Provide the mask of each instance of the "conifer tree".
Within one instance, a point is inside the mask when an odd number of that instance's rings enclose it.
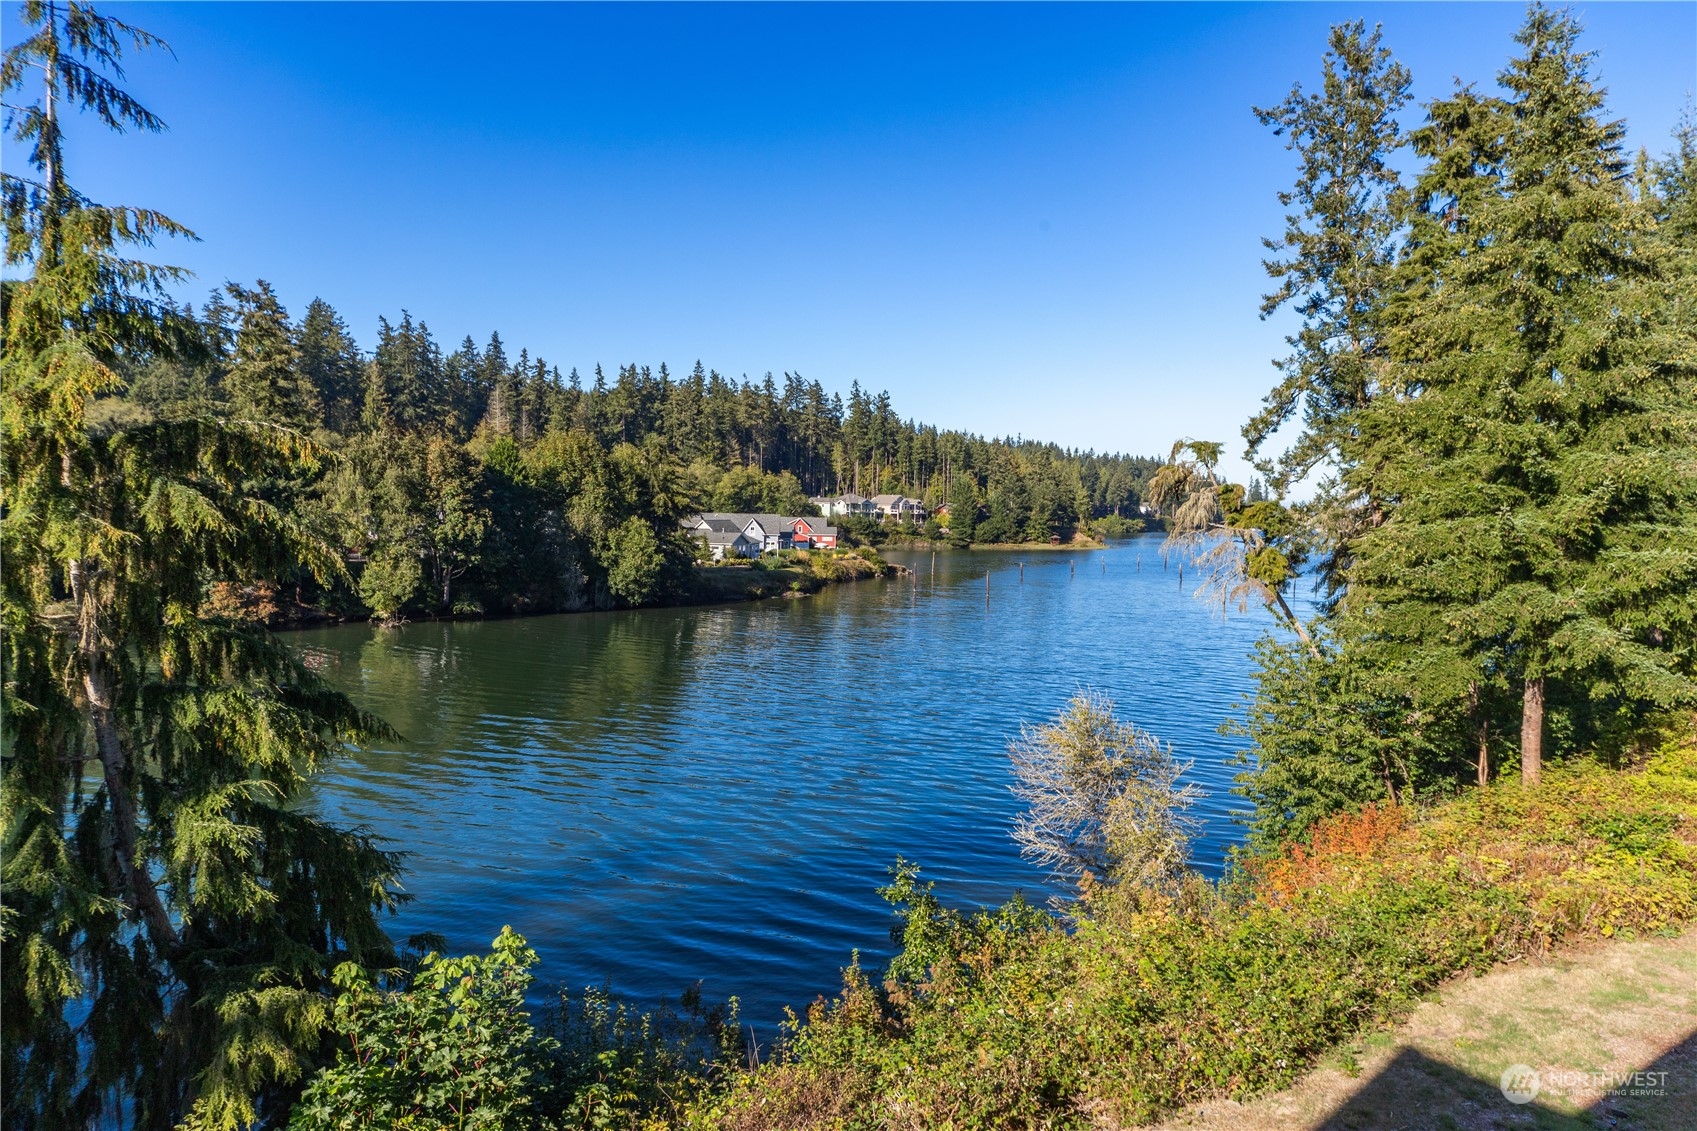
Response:
[[[1483,99],[1467,89],[1435,104],[1417,143],[1430,163],[1418,189],[1420,207],[1398,294],[1388,310],[1397,396],[1378,398],[1362,416],[1348,455],[1395,504],[1388,522],[1362,538],[1346,604],[1387,671],[1400,672],[1416,701],[1454,699],[1482,682],[1503,681],[1519,692],[1522,777],[1536,783],[1542,765],[1549,682],[1558,678],[1583,698],[1665,706],[1690,700],[1689,655],[1697,577],[1697,487],[1691,350],[1667,323],[1668,262],[1654,235],[1651,212],[1626,191],[1618,122],[1607,121],[1571,16],[1534,5],[1516,39],[1523,51],[1499,78],[1507,96]]]
[[[1382,519],[1382,505],[1365,473],[1344,477],[1337,465],[1355,413],[1369,402],[1383,384],[1384,345],[1376,317],[1396,254],[1405,194],[1391,160],[1405,142],[1396,116],[1409,100],[1410,74],[1381,43],[1381,32],[1356,21],[1331,27],[1320,92],[1308,93],[1298,84],[1280,105],[1255,112],[1301,156],[1301,170],[1295,187],[1278,198],[1290,211],[1282,238],[1263,242],[1276,257],[1263,264],[1279,286],[1263,300],[1263,318],[1289,304],[1302,319],[1301,329],[1288,339],[1294,352],[1279,364],[1284,377],[1243,431],[1250,452],[1278,499],[1316,468],[1328,474],[1310,507],[1331,548],[1322,566],[1329,587],[1340,585],[1339,570],[1354,534]],[[1301,430],[1292,446],[1275,459],[1259,453],[1276,430],[1300,416]]]
[[[202,614],[208,583],[279,576],[302,561],[327,576],[337,564],[285,514],[248,494],[251,480],[289,476],[311,458],[310,449],[289,431],[200,417],[161,419],[125,409],[120,372],[138,361],[193,344],[197,335],[161,292],[182,273],[123,255],[126,246],[187,230],[151,210],[94,205],[65,179],[62,113],[88,110],[110,128],[159,129],[160,121],[116,86],[122,51],[159,41],[84,4],[25,4],[29,35],[7,50],[0,73],[13,135],[29,144],[32,176],[4,175],[6,261],[28,277],[5,283],[4,506],[0,529],[5,714],[0,867],[0,1027],[5,1085],[0,1121],[6,1127],[91,1127],[117,1105],[138,1128],[170,1128],[188,1115],[210,1126],[241,1127],[270,1112],[317,1046],[327,1014],[326,979],[338,961],[379,964],[393,958],[374,913],[394,903],[395,860],[366,838],[330,827],[293,804],[312,768],[376,726],[256,627]],[[21,107],[12,92],[40,91]]]
[[[348,436],[359,424],[362,409],[364,368],[360,353],[345,323],[331,306],[322,299],[315,298],[308,306],[298,330],[299,372],[313,386],[323,410],[326,424],[331,430]]]
[[[286,313],[267,282],[260,280],[252,291],[231,282],[226,288],[236,304],[236,327],[233,357],[223,385],[233,413],[247,419],[309,428],[322,419],[322,408],[312,381],[301,371],[300,356]]]

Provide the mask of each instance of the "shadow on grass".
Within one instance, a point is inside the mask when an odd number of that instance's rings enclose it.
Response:
[[[1604,1127],[1620,1131],[1690,1131],[1697,1128],[1697,1030],[1648,1065],[1616,1070],[1607,1081],[1557,1079],[1547,1082],[1530,1102],[1515,1105],[1506,1098],[1497,1079],[1483,1079],[1412,1049],[1404,1049],[1336,1109],[1315,1125],[1328,1131],[1373,1131],[1412,1128],[1464,1131],[1516,1127],[1538,1128],[1547,1131],[1593,1131]]]

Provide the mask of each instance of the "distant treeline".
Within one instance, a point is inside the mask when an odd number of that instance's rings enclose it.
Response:
[[[278,485],[276,496],[344,553],[357,580],[326,592],[302,581],[291,598],[344,614],[544,611],[666,602],[685,593],[696,547],[678,531],[678,519],[697,509],[814,513],[809,495],[847,492],[908,494],[945,513],[911,534],[966,543],[1066,539],[1094,519],[1136,515],[1159,459],[1071,450],[1023,439],[991,439],[899,418],[887,392],[868,394],[854,383],[846,400],[795,373],[736,382],[697,363],[686,377],[630,363],[610,381],[598,365],[588,382],[520,349],[513,357],[497,332],[481,348],[469,337],[445,354],[422,321],[380,319],[375,349],[367,354],[331,305],[316,298],[294,322],[264,281],[250,289],[232,283],[182,319],[197,338],[189,349],[135,363],[122,411],[166,418],[209,415],[279,424],[309,435],[330,457],[309,481]],[[278,598],[266,591],[231,596],[274,617]]]

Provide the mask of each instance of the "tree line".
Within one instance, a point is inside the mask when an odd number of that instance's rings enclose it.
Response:
[[[297,597],[341,614],[512,612],[651,604],[685,592],[693,547],[677,533],[677,520],[692,509],[816,514],[808,497],[823,493],[897,493],[920,499],[948,515],[909,533],[966,544],[1065,539],[1097,518],[1136,515],[1157,459],[1079,451],[1022,439],[990,439],[898,418],[887,392],[871,395],[854,383],[846,400],[793,373],[737,382],[697,364],[687,376],[629,363],[610,382],[598,365],[589,383],[520,348],[514,357],[497,332],[481,348],[470,337],[446,354],[422,321],[380,319],[374,349],[362,351],[345,321],[321,298],[294,321],[263,280],[250,288],[232,283],[176,317],[192,338],[181,348],[124,358],[123,410],[138,419],[219,416],[282,426],[312,437],[333,457],[320,474],[279,487],[278,499],[341,547],[358,572],[358,585],[327,591],[278,578]],[[856,525],[851,534],[877,539],[884,532]]]
[[[1213,600],[1268,606],[1290,634],[1261,644],[1259,686],[1239,732],[1251,742],[1243,782],[1259,836],[1280,840],[1336,809],[1484,784],[1510,763],[1533,785],[1547,757],[1592,750],[1619,760],[1651,747],[1697,703],[1697,125],[1688,106],[1668,153],[1625,153],[1625,123],[1610,118],[1572,14],[1532,5],[1494,90],[1463,83],[1426,105],[1421,125],[1404,128],[1412,75],[1360,21],[1332,29],[1320,84],[1257,112],[1298,157],[1299,179],[1279,199],[1290,211],[1264,265],[1274,284],[1263,313],[1288,307],[1300,317],[1278,384],[1242,432],[1270,499],[1219,478],[1219,443],[1180,442],[1152,485],[1152,497],[1172,514],[1172,534],[1200,555]],[[1318,615],[1299,618],[1286,597],[1306,577],[1318,581]],[[1295,436],[1283,450],[1271,450],[1274,435]]]

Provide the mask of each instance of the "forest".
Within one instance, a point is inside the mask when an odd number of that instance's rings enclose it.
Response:
[[[182,1127],[1052,1127],[1147,1121],[1194,1100],[1280,1088],[1345,1038],[1393,1018],[1447,977],[1577,940],[1684,929],[1697,906],[1697,125],[1688,112],[1668,151],[1628,153],[1572,14],[1532,4],[1494,86],[1464,85],[1413,108],[1411,74],[1362,22],[1332,28],[1318,85],[1255,112],[1296,157],[1285,230],[1269,241],[1267,310],[1297,314],[1280,378],[1242,434],[1259,481],[1224,480],[1221,441],[1182,440],[1163,461],[1097,454],[917,426],[855,385],[846,404],[796,375],[753,382],[629,366],[586,383],[492,337],[445,354],[420,322],[382,322],[368,354],[324,301],[292,320],[266,284],[226,286],[196,310],[175,298],[186,279],[149,250],[190,230],[155,209],[94,202],[75,187],[64,140],[73,121],[147,133],[164,125],[121,86],[124,53],[164,47],[153,35],[85,5],[30,2],[0,71],[8,125],[29,162],[0,181],[6,235],[0,603],[5,693],[0,1010],[0,1127]],[[489,954],[450,958],[385,932],[385,917],[408,899],[398,853],[304,804],[313,773],[389,728],[322,680],[264,624],[286,604],[382,617],[642,605],[671,599],[696,560],[677,520],[699,506],[800,510],[811,492],[897,490],[949,505],[955,541],[1045,539],[1153,504],[1208,600],[1269,613],[1255,688],[1237,723],[1248,843],[1217,883],[1187,866],[1188,793],[1171,751],[1088,694],[1013,744],[1012,773],[1034,806],[1015,836],[1074,885],[1063,907],[954,910],[902,860],[887,887],[900,953],[882,972],[848,958],[839,995],[817,1001],[761,1060],[733,1016],[693,1000],[648,1016],[590,994],[532,1018],[534,951],[504,930]],[[1313,582],[1319,599],[1310,616],[1293,597]]]
[[[902,493],[948,509],[949,520],[906,531],[851,520],[848,536],[875,543],[895,535],[953,544],[1064,540],[1107,516],[1133,523],[1157,459],[1081,452],[1021,439],[993,440],[898,418],[888,393],[867,394],[854,382],[846,400],[795,374],[734,382],[698,363],[686,377],[629,363],[610,381],[598,365],[589,382],[521,349],[513,357],[498,333],[445,354],[422,321],[381,319],[369,353],[328,303],[316,298],[295,321],[263,280],[250,288],[232,283],[176,316],[188,339],[173,350],[124,358],[124,394],[109,411],[137,420],[219,416],[286,428],[308,437],[325,456],[314,472],[274,483],[274,499],[344,553],[350,579],[321,589],[307,577],[277,577],[229,600],[266,620],[320,612],[338,617],[502,614],[661,604],[688,597],[696,547],[677,531],[682,516],[702,510],[813,514],[813,494]]]

